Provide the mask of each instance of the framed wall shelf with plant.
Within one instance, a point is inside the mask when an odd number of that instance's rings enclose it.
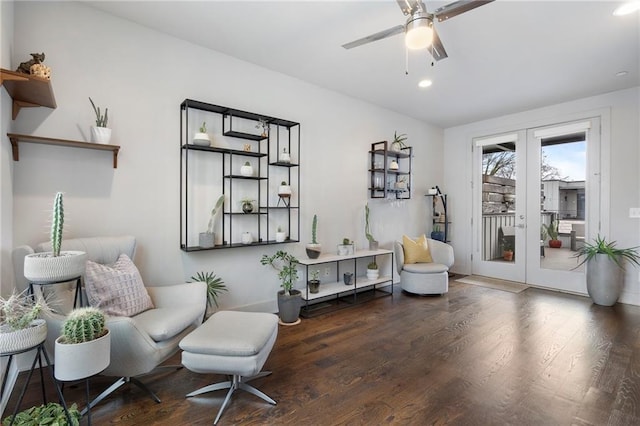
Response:
[[[300,233],[298,193],[300,188],[299,153],[300,149],[300,123],[189,99],[185,99],[181,105],[181,151],[180,166],[181,180],[180,207],[181,249],[186,252],[282,243],[276,232],[278,225],[288,229],[288,239],[284,242],[298,242]],[[216,245],[204,246],[196,241],[197,233],[193,223],[203,222],[198,206],[211,197],[210,192],[220,191],[226,198],[221,210],[221,226],[217,228]],[[200,146],[192,144],[190,138],[203,122],[207,123],[208,135],[215,141],[224,141],[218,146]],[[204,182],[195,183],[194,174],[199,168],[211,168],[216,171]],[[278,193],[280,181],[285,181],[291,192],[284,205],[276,203],[282,200]],[[252,212],[246,213],[238,202],[243,198],[254,200]],[[243,236],[249,233],[253,236],[251,244],[243,244]],[[288,157],[283,161],[279,155],[286,149]]]
[[[397,150],[393,149],[389,150],[389,143],[386,141],[382,141],[371,144],[371,148],[369,152],[369,198],[376,199],[376,198],[411,199],[411,187],[413,148],[405,145],[403,140],[402,145]]]

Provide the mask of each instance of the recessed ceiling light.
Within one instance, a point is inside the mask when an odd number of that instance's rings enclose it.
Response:
[[[432,85],[432,81],[428,79],[424,79],[419,82],[418,85],[421,88],[426,88],[431,86]]]
[[[636,11],[640,10],[640,1],[638,0],[633,0],[635,1],[630,1],[623,4],[614,10],[613,15],[616,16],[621,16],[630,14]]]
[[[618,77],[622,77],[627,75],[628,73],[628,71],[621,71],[614,74]]]

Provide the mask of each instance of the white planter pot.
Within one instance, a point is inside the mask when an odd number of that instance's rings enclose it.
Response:
[[[276,242],[284,242],[286,239],[286,233],[284,232],[276,232],[276,234],[275,238]]]
[[[243,234],[242,232],[242,243],[246,245],[252,244],[253,240],[252,234],[248,232],[244,232]]]
[[[24,262],[24,275],[30,282],[55,282],[67,280],[83,275],[86,267],[87,253],[80,251],[61,251],[59,256],[53,257],[52,252],[43,252],[30,254],[25,257]]]
[[[202,248],[213,248],[215,244],[214,242],[215,240],[215,234],[213,233],[201,232],[203,233],[199,233],[199,246]]]
[[[606,306],[613,306],[619,298],[622,292],[624,284],[624,270],[617,265],[607,254],[596,254],[596,256],[587,262],[586,279],[588,293],[595,304]]]
[[[367,278],[370,279],[378,279],[379,277],[379,270],[377,269],[367,269]]]
[[[278,195],[281,197],[291,197],[289,196],[293,193],[292,192],[290,185],[280,185],[278,189]]]
[[[242,176],[249,177],[253,176],[253,169],[251,165],[242,165],[240,169],[240,173]]]
[[[91,136],[92,142],[102,144],[109,144],[111,137],[112,130],[110,128],[91,126]]]
[[[208,134],[206,133],[201,133],[197,132],[199,133],[195,133],[194,137],[193,142],[194,145],[203,146],[210,146],[210,138]]]
[[[11,331],[8,325],[5,324],[0,327],[0,354],[6,354],[16,352],[37,346],[39,344],[45,341],[47,334],[47,324],[45,320],[41,319],[36,319],[32,321],[31,326],[24,329]]]
[[[76,344],[68,344],[60,343],[62,336],[58,337],[55,342],[55,363],[54,372],[57,380],[66,381],[72,381],[87,378],[99,373],[108,367],[110,363],[110,330],[107,334],[97,339],[87,342]]]

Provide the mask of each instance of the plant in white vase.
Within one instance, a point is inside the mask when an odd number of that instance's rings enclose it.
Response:
[[[58,192],[55,196],[52,213],[51,236],[51,252],[46,252],[32,253],[25,256],[24,263],[24,275],[31,283],[56,282],[60,282],[76,278],[84,274],[87,255],[84,251],[61,251],[64,219],[63,196],[62,192]]]
[[[108,121],[108,108],[105,108],[103,115],[100,108],[96,106],[92,99],[89,97],[90,102],[94,110],[96,117],[96,125],[91,127],[92,142],[103,144],[109,144],[111,137],[111,129],[107,127]]]
[[[286,239],[286,232],[283,231],[281,226],[278,226],[275,238],[276,242],[284,242]]]
[[[210,138],[207,132],[206,126],[206,122],[203,122],[201,126],[199,127],[199,131],[194,134],[193,142],[195,145],[204,146],[210,146]]]
[[[48,306],[41,300],[33,297],[25,291],[20,294],[13,293],[7,298],[0,297],[0,353],[3,354],[14,352],[34,347],[45,340],[47,335],[47,325],[45,320],[38,318],[39,314]]]

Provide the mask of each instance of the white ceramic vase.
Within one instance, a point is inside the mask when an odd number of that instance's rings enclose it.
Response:
[[[4,324],[0,326],[0,354],[6,354],[16,352],[30,348],[32,348],[45,341],[47,334],[47,324],[45,320],[41,319],[34,319],[29,327],[23,329],[11,331],[8,325]]]
[[[110,332],[108,329],[105,335],[97,339],[91,341],[75,344],[70,344],[60,343],[62,336],[58,337],[55,342],[55,364],[54,373],[57,380],[66,381],[72,381],[87,378],[99,373],[108,367],[110,363]]]
[[[111,137],[112,130],[110,128],[91,126],[91,136],[92,142],[102,144],[109,144]]]
[[[276,232],[275,238],[276,242],[284,242],[286,239],[286,233],[284,232]]]
[[[210,146],[210,138],[208,134],[206,133],[197,132],[194,136],[193,143],[194,145],[203,146]]]
[[[242,176],[249,177],[253,176],[253,169],[251,165],[242,165],[240,169],[240,173]]]
[[[52,252],[41,252],[29,254],[24,258],[24,276],[31,282],[58,282],[75,278],[84,274],[86,266],[87,254],[81,251],[61,251],[59,256],[54,257]]]
[[[379,270],[377,269],[367,269],[367,278],[372,280],[380,278],[379,277]]]
[[[242,234],[242,243],[246,245],[248,245],[252,244],[253,240],[253,238],[250,232],[245,232],[243,233]]]

